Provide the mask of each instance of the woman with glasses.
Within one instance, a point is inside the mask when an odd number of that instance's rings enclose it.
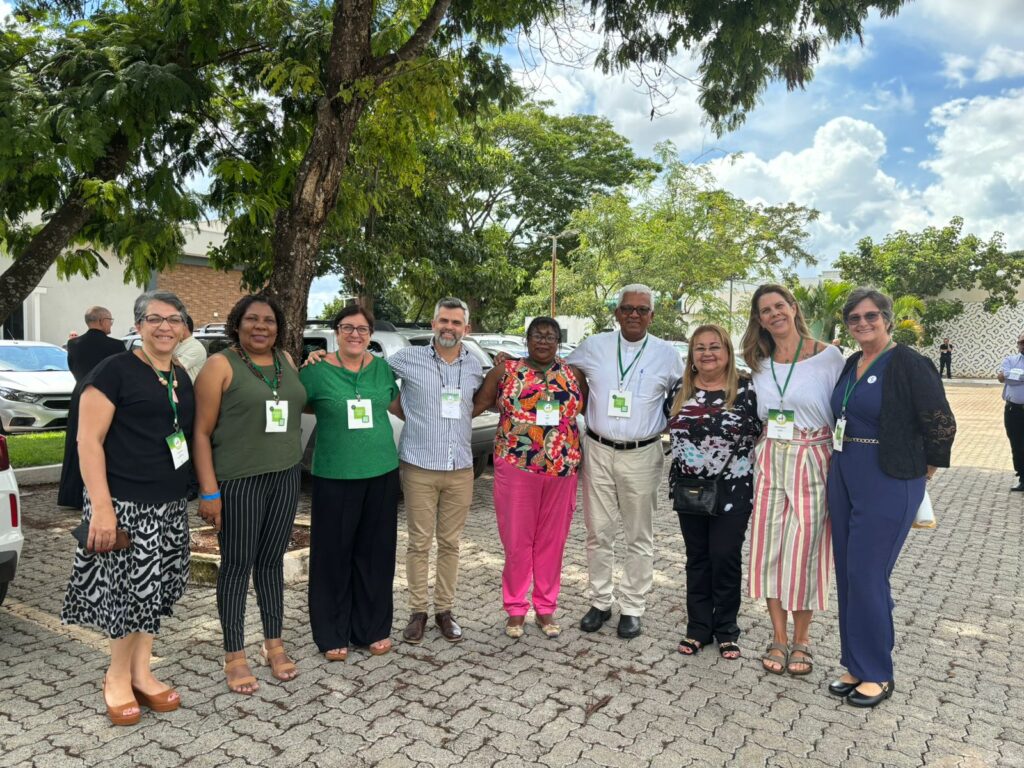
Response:
[[[151,662],[154,637],[184,591],[189,569],[189,540],[186,496],[190,479],[188,442],[192,429],[194,402],[192,383],[183,368],[173,363],[173,352],[182,335],[186,307],[173,293],[152,290],[138,297],[133,310],[141,347],[104,359],[83,380],[77,443],[84,488],[83,520],[89,528],[85,546],[78,546],[61,614],[62,623],[94,627],[110,637],[110,662],[102,685],[108,717],[115,726],[138,723],[143,706],[155,712],[169,712],[181,706],[177,690],[153,676]]]
[[[581,457],[577,416],[582,413],[587,392],[587,382],[580,371],[556,355],[561,338],[560,325],[550,317],[536,317],[527,329],[527,358],[508,359],[492,368],[474,398],[474,416],[495,406],[501,416],[495,438],[493,495],[499,534],[506,554],[502,578],[503,605],[508,616],[504,633],[513,640],[522,636],[529,605],[527,594],[531,588],[535,622],[546,637],[555,638],[561,633],[555,618],[560,587],[563,552],[577,501],[577,470]]]
[[[873,707],[891,696],[894,686],[892,655],[894,636],[890,575],[925,493],[926,484],[938,467],[948,467],[956,426],[938,373],[930,359],[891,339],[893,316],[891,298],[871,288],[858,288],[851,292],[843,308],[843,320],[861,350],[849,358],[831,395],[831,408],[835,419],[834,452],[828,480],[828,502],[831,515],[839,611],[841,663],[847,671],[827,689],[856,707]]]
[[[245,604],[252,573],[265,638],[259,654],[277,680],[289,681],[298,673],[283,647],[283,559],[292,531],[300,491],[300,422],[307,395],[289,354],[277,347],[285,332],[284,316],[272,299],[261,295],[242,297],[229,313],[225,330],[233,345],[209,358],[196,381],[197,404],[193,445],[200,492],[199,515],[217,531],[221,560],[217,582],[217,605],[223,636],[227,685],[232,692],[249,695],[259,687],[248,665],[244,647]]]
[[[368,646],[372,655],[383,655],[392,649],[393,587],[397,541],[397,506],[399,491],[399,460],[387,411],[400,394],[394,374],[386,362],[367,351],[373,327],[373,314],[356,304],[341,309],[332,322],[339,349],[320,364],[304,366],[299,374],[308,396],[307,408],[317,415],[317,432],[312,471],[311,544],[309,571],[309,612],[314,641],[329,661],[346,661],[350,645]]]
[[[751,598],[765,598],[774,634],[761,660],[764,670],[773,674],[807,675],[814,669],[809,632],[814,610],[826,609],[830,580],[830,532],[825,489],[834,420],[828,400],[845,361],[836,347],[812,338],[793,294],[782,285],[769,284],[760,286],[752,296],[749,322],[741,343],[745,360],[751,369],[760,418],[766,423],[765,434],[757,447],[754,483],[754,506],[751,520],[748,577]],[[793,618],[793,643],[789,643],[789,613]]]

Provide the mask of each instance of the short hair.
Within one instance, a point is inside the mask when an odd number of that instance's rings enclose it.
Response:
[[[194,333],[195,328],[194,327],[194,322],[191,315],[186,315],[185,320],[190,334]]]
[[[456,297],[446,297],[439,300],[434,307],[433,320],[437,320],[441,309],[462,309],[465,317],[465,323],[469,325],[470,313],[468,305],[462,300]]]
[[[107,318],[104,317],[113,315],[109,310],[101,306],[93,306],[87,310],[84,316],[85,323],[88,324],[100,321]]]
[[[537,329],[541,327],[547,327],[552,329],[561,342],[561,328],[559,324],[554,318],[547,316],[538,316],[532,320],[526,330],[526,336],[528,337]]]
[[[287,325],[284,313],[274,299],[265,294],[246,295],[238,300],[229,312],[225,324],[225,333],[235,345],[240,344],[238,330],[243,317],[251,305],[255,303],[263,303],[269,306],[274,314],[277,325],[277,335],[274,347],[280,346],[286,335]]]
[[[142,323],[147,313],[150,302],[158,301],[172,305],[180,313],[183,318],[187,317],[188,313],[183,303],[176,294],[168,291],[158,290],[151,290],[143,293],[136,298],[134,305],[134,320],[136,325]]]
[[[654,307],[655,302],[652,289],[648,285],[636,283],[624,286],[619,292],[617,299],[617,305],[620,304],[625,294],[632,293],[644,294],[648,296],[652,310]]]
[[[891,298],[876,289],[869,286],[862,286],[854,289],[850,292],[842,309],[842,317],[845,324],[850,314],[857,305],[866,299],[872,301],[881,313],[886,322],[887,330],[891,332],[894,325],[893,303]]]
[[[341,309],[335,316],[331,323],[331,328],[336,332],[344,319],[359,314],[364,316],[372,334],[374,327],[374,318],[371,311],[359,304],[351,304]]]

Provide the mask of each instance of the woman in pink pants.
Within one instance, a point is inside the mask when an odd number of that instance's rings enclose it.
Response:
[[[528,358],[504,360],[492,369],[474,398],[475,414],[496,406],[500,414],[494,450],[494,501],[499,532],[506,556],[502,577],[503,603],[508,616],[505,626],[505,634],[514,639],[523,636],[531,581],[535,621],[547,637],[557,637],[561,630],[554,618],[560,586],[563,553],[576,503],[577,470],[581,457],[577,416],[583,411],[587,385],[582,373],[556,355],[562,332],[556,320],[548,317],[534,318],[527,331]]]

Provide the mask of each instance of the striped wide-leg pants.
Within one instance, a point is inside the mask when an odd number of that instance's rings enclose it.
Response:
[[[814,431],[799,431],[792,441],[762,440],[757,447],[750,535],[751,548],[748,573],[749,593],[752,598],[777,598],[786,611],[827,609],[831,569],[831,526],[827,507],[826,482],[832,450],[830,428],[824,427]]]
[[[217,583],[217,605],[223,633],[225,651],[229,653],[243,649],[246,600],[251,573],[266,639],[281,638],[283,621],[283,557],[289,541],[296,512],[300,488],[300,464],[289,469],[221,482],[222,512],[221,530],[218,537],[221,555],[221,562]]]

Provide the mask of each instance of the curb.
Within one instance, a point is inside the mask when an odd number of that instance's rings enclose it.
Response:
[[[24,486],[56,483],[60,481],[60,477],[62,468],[62,464],[48,465],[33,467],[18,468],[14,470],[19,487]]]

